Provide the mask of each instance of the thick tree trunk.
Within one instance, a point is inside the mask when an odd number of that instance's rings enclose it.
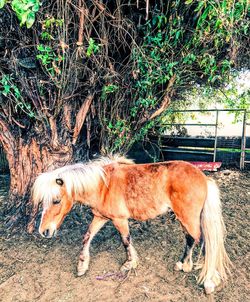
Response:
[[[9,165],[11,181],[10,183],[9,206],[6,212],[6,218],[8,222],[8,225],[25,224],[31,219],[31,222],[29,226],[29,231],[32,231],[32,227],[37,210],[38,209],[33,208],[30,198],[30,191],[35,178],[39,173],[65,165],[73,161],[73,146],[69,142],[68,145],[58,145],[56,149],[49,145],[40,145],[38,141],[33,137],[28,143],[21,138],[13,139],[12,150],[10,144],[6,153]]]
[[[9,195],[9,202],[6,211],[6,219],[8,226],[22,225],[28,223],[28,232],[32,231],[35,217],[37,213],[37,209],[32,206],[30,192],[35,178],[39,173],[60,167],[72,162],[78,158],[80,152],[82,160],[87,157],[87,142],[85,151],[82,145],[80,149],[76,147],[82,139],[78,139],[93,99],[93,95],[89,93],[86,97],[75,117],[73,113],[70,105],[65,105],[63,109],[63,114],[56,121],[56,117],[49,114],[44,116],[44,123],[37,121],[29,131],[25,132],[19,129],[8,119],[3,120],[0,116],[0,142],[4,149],[9,165],[11,181]],[[89,137],[87,132],[86,137]]]

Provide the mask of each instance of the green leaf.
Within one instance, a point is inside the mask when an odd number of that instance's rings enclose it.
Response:
[[[21,17],[20,21],[21,20],[20,26],[24,25],[26,23],[29,12],[28,11],[24,13],[19,17]]]
[[[53,49],[49,46],[45,46],[44,50],[48,52],[51,52],[52,50]]]
[[[37,12],[39,10],[40,6],[40,4],[38,0],[12,0],[11,2],[11,6],[13,10],[16,14],[19,20],[21,21],[20,26],[26,24],[27,28],[29,28],[34,24],[35,18],[35,12]],[[1,1],[3,1],[4,0],[0,0]]]
[[[216,22],[215,26],[216,28],[220,28],[222,24],[222,20],[220,19],[219,18]]]
[[[11,86],[9,85],[4,85],[4,89],[3,94],[6,96],[9,94]]]
[[[30,9],[33,5],[32,3],[27,3],[25,6],[24,4],[22,8],[24,8],[22,9],[26,11]]]
[[[206,2],[204,1],[199,1],[199,3],[196,9],[195,8],[195,12],[196,12],[200,11],[202,7],[206,5]]]
[[[90,38],[89,41],[89,45],[86,52],[86,56],[89,57],[94,53],[94,54],[98,52],[99,50],[99,45],[97,44],[95,44],[95,42],[93,38]]]
[[[14,89],[14,93],[17,99],[21,97],[21,94],[18,88],[18,87],[15,86]]]
[[[0,9],[3,8],[6,2],[6,0],[0,0]]]
[[[27,16],[27,18],[26,22],[27,28],[31,28],[35,21],[35,13],[31,11],[30,11]]]
[[[176,33],[175,39],[178,40],[182,32],[181,30],[178,30]]]
[[[37,49],[42,52],[45,51],[44,47],[41,43],[40,45],[37,45]]]
[[[35,4],[32,8],[33,13],[34,12],[38,12],[40,8],[40,6],[38,2],[37,4]]]

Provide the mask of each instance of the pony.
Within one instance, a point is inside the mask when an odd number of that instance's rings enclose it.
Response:
[[[91,241],[98,231],[104,226],[107,221],[111,220],[120,234],[127,256],[126,262],[122,265],[121,270],[125,272],[136,268],[138,264],[138,257],[130,235],[128,222],[129,218],[143,221],[164,214],[169,210],[173,211],[183,228],[186,239],[186,243],[183,255],[175,265],[175,270],[179,271],[190,272],[193,267],[192,253],[195,246],[202,242],[204,258],[204,262],[198,280],[199,285],[203,283],[206,295],[212,293],[219,284],[226,281],[230,272],[231,262],[224,247],[225,235],[225,226],[223,221],[219,190],[214,180],[208,177],[190,163],[182,161],[175,161],[141,164],[135,164],[132,160],[117,155],[108,158],[103,157],[98,160],[70,165],[40,174],[35,180],[32,190],[32,198],[35,206],[42,202],[43,209],[38,232],[44,237],[49,238],[56,235],[58,229],[76,201],[92,208],[93,219],[84,237],[81,251],[77,268],[77,276],[83,276],[89,268],[90,256],[89,250]]]

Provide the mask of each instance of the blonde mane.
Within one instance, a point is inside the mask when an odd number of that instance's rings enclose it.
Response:
[[[134,160],[126,158],[125,156],[118,154],[109,154],[109,155],[105,157],[103,156],[91,162],[98,164],[102,166],[116,162],[116,163],[123,164],[133,164],[135,163]]]
[[[88,162],[84,164],[83,163],[79,163],[62,167],[49,172],[45,172],[39,175],[36,179],[32,189],[32,197],[34,204],[39,204],[37,203],[43,202],[43,207],[47,208],[51,205],[52,201],[60,198],[60,185],[56,184],[56,179],[62,179],[66,189],[68,195],[77,194],[80,192],[93,190],[96,189],[101,179],[106,184],[105,172],[103,168],[104,166],[112,163],[127,164],[133,164],[134,162],[126,157],[115,154],[107,157],[101,157],[93,161]]]

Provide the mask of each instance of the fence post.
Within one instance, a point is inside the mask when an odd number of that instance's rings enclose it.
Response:
[[[243,121],[242,135],[241,142],[241,149],[240,164],[240,168],[241,170],[244,169],[245,160],[245,156],[246,140],[246,124],[247,116],[247,112],[248,111],[244,110]]]
[[[217,133],[218,127],[218,118],[219,112],[220,111],[216,110],[216,116],[215,131],[215,136],[214,147],[213,162],[217,161],[216,160],[217,146],[217,141],[218,137]]]

